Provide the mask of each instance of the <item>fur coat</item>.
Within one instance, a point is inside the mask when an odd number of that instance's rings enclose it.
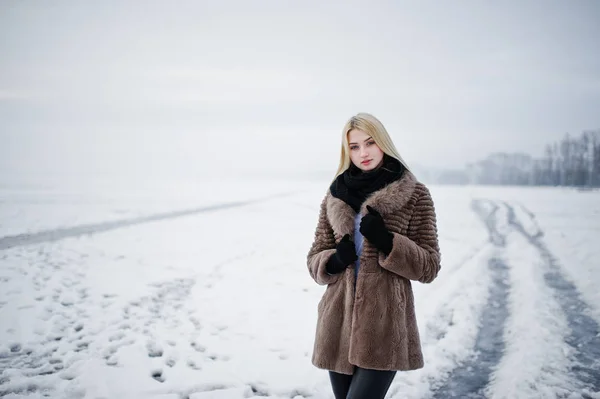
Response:
[[[402,178],[371,194],[361,206],[360,212],[362,216],[368,212],[365,206],[370,205],[380,213],[388,229],[393,235],[393,247],[388,256],[378,250],[366,239],[359,259],[360,265],[355,287],[354,265],[339,274],[329,275],[325,269],[326,263],[335,250],[335,246],[346,233],[353,236],[355,212],[348,204],[328,193],[323,200],[313,242],[307,257],[307,264],[310,275],[318,284],[327,286],[317,308],[317,323],[312,362],[316,367],[352,375],[355,366],[380,370],[411,370],[420,368],[424,365],[415,313],[411,280],[429,284],[435,279],[440,269],[440,255],[434,205],[429,190],[407,170]]]

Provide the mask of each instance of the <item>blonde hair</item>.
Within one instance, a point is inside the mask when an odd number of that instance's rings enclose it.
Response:
[[[406,163],[398,152],[387,131],[381,122],[371,114],[365,113],[359,113],[348,120],[343,129],[342,143],[339,166],[334,179],[336,178],[350,167],[351,162],[350,157],[350,152],[348,140],[348,134],[351,130],[356,129],[363,131],[371,136],[380,149],[387,155],[396,159],[408,170],[410,171]]]

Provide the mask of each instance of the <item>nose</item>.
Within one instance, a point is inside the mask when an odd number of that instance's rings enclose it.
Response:
[[[360,151],[360,156],[364,158],[364,157],[368,156],[367,148],[363,146]]]

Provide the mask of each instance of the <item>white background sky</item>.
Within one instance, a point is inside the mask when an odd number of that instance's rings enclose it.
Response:
[[[546,145],[568,132],[575,134],[600,125],[600,1],[417,2],[385,1],[354,2],[206,1],[143,2],[41,1],[5,0],[0,3],[0,165],[3,175],[30,172],[186,174],[244,171],[335,172],[343,123],[357,111],[371,112],[382,120],[408,164],[435,167],[459,167],[495,151],[525,151],[538,156]]]

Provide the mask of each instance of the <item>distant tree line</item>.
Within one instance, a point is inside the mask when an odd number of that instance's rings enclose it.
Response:
[[[546,146],[544,156],[538,160],[525,153],[495,153],[480,161],[468,165],[464,176],[439,176],[442,181],[457,183],[469,182],[475,184],[506,185],[566,186],[577,187],[600,187],[600,129],[585,131],[578,137],[572,137],[568,134],[560,141]]]

